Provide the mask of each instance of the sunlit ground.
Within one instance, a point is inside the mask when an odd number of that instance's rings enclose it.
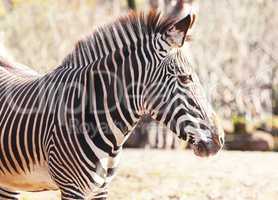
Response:
[[[148,150],[126,150],[123,155],[121,165],[118,174],[110,187],[110,200],[169,200],[167,199],[175,200],[278,200],[278,155],[275,153],[268,153],[256,152],[252,153],[232,152],[223,151],[220,155],[207,159],[201,159],[196,157],[189,151],[170,151]],[[58,193],[53,192],[49,193],[24,194],[23,200],[39,200],[55,200],[60,198]]]

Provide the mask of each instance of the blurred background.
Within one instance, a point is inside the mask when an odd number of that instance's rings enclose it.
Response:
[[[190,154],[183,157],[187,144],[182,143],[163,127],[148,118],[143,120],[126,143],[126,147],[139,149],[128,150],[124,157],[130,160],[120,173],[121,177],[116,178],[116,183],[130,190],[118,191],[112,184],[114,199],[169,199],[183,199],[188,196],[192,199],[278,199],[277,182],[274,178],[277,173],[273,170],[278,168],[277,153],[260,153],[256,151],[278,151],[278,0],[187,0],[188,5],[193,3],[199,6],[197,23],[193,34],[193,38],[186,50],[192,64],[199,76],[209,99],[222,120],[226,135],[225,150],[240,150],[246,153],[225,151],[222,156],[205,161],[201,161]],[[175,0],[0,0],[0,56],[25,65],[41,73],[45,73],[58,66],[66,55],[70,52],[77,40],[93,31],[95,27],[109,22],[131,9],[146,11],[153,8],[166,12],[175,4]],[[168,192],[170,183],[176,189],[185,186],[180,183],[175,182],[181,174],[171,174],[174,167],[178,172],[177,164],[181,164],[187,171],[194,170],[197,176],[185,177],[189,182],[192,189],[184,193],[172,192],[164,194],[155,190],[157,185]],[[199,179],[198,175],[207,170],[211,172],[224,172],[215,176],[224,184],[216,185],[205,182],[211,179],[217,181],[212,174],[202,174],[206,181]],[[246,176],[256,178],[239,184],[236,176],[226,179],[228,173],[242,177]],[[146,159],[150,164],[144,163],[146,171],[138,173],[137,169],[139,161]],[[161,166],[168,166],[171,158],[175,164],[171,167],[152,170],[157,162]],[[154,182],[150,183],[138,184],[146,177],[152,177]],[[164,173],[169,175],[169,182],[163,182]],[[258,169],[259,165],[264,174],[258,175]],[[169,149],[178,149],[177,153]],[[197,191],[203,187],[201,194]],[[266,179],[272,181],[262,183]],[[264,190],[263,195],[258,191]],[[160,159],[165,156],[166,160]],[[149,186],[152,190],[148,191]]]

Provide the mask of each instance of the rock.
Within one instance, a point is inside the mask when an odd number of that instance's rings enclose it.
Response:
[[[262,122],[257,128],[259,130],[260,130],[271,133],[271,135],[278,137],[278,116],[274,115],[269,119],[267,120]]]
[[[268,133],[261,131],[257,131],[251,134],[240,134],[230,135],[230,136],[226,138],[226,148],[229,150],[233,150],[252,151],[270,151],[274,149],[274,139],[272,135]]]

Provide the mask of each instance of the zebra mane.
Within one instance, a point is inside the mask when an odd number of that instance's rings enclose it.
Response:
[[[174,20],[173,18],[169,17],[163,17],[161,13],[155,10],[150,10],[147,14],[143,12],[136,12],[132,11],[125,16],[119,18],[115,21],[107,25],[97,28],[94,32],[83,39],[77,42],[72,52],[66,56],[62,63],[62,67],[79,67],[75,64],[82,64],[82,65],[91,63],[98,59],[107,54],[103,53],[103,49],[98,46],[105,46],[111,49],[108,49],[109,53],[110,53],[112,48],[115,51],[121,48],[117,45],[117,38],[116,33],[122,32],[122,30],[131,30],[133,36],[135,36],[137,41],[129,41],[129,45],[136,48],[136,42],[142,40],[142,35],[149,36],[153,34],[162,33],[169,29]],[[124,33],[125,36],[127,33]]]
[[[13,68],[14,66],[5,59],[4,58],[0,56],[0,67],[9,68]]]
[[[27,78],[35,78],[40,76],[40,74],[34,70],[22,64],[14,62],[15,61],[9,61],[6,59],[0,56],[0,67],[1,67],[15,75],[20,77]]]

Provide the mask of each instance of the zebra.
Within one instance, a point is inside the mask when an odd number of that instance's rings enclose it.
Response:
[[[148,115],[166,126],[181,139],[187,141],[193,145],[193,151],[197,156],[206,157],[216,154],[222,147],[224,140],[223,131],[214,111],[206,99],[201,84],[181,49],[187,39],[195,18],[194,12],[184,12],[184,9],[176,9],[174,14],[165,15],[153,10],[146,13],[140,12],[131,12],[108,25],[99,28],[85,38],[81,39],[56,69],[44,75],[25,76],[24,73],[15,72],[14,67],[3,63],[0,71],[0,199],[18,199],[21,191],[61,190],[61,200],[80,199],[108,199],[108,185],[114,177],[119,163],[123,145],[142,116]]]

